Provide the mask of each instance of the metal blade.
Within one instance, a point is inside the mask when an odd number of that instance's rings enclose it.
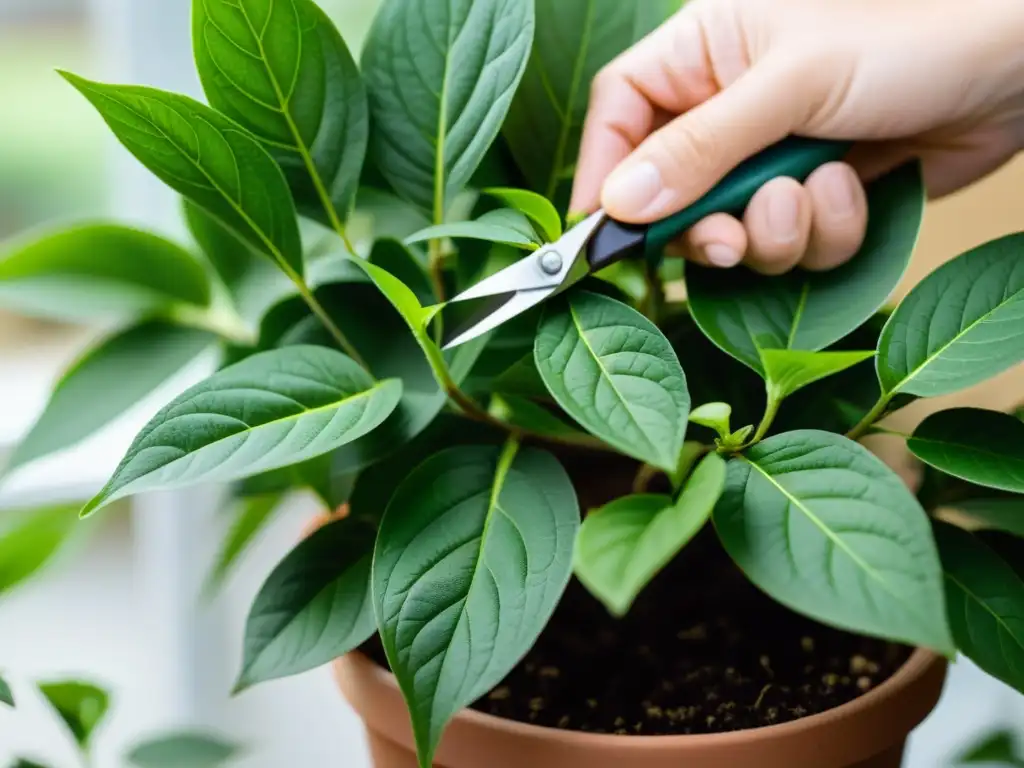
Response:
[[[464,326],[456,331],[444,342],[443,351],[446,351],[487,333],[541,303],[554,291],[549,288],[527,291],[521,291],[497,296],[475,317]]]

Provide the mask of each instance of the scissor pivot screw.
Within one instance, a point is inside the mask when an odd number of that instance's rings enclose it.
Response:
[[[556,275],[563,269],[563,258],[558,252],[553,250],[543,253],[540,259],[540,265],[542,270],[549,275]]]

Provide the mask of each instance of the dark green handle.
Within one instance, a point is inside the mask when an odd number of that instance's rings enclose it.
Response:
[[[794,137],[789,137],[756,155],[734,169],[715,187],[688,208],[650,226],[645,239],[645,252],[648,258],[656,261],[660,259],[665,246],[705,217],[715,213],[742,214],[756,191],[767,182],[778,177],[792,177],[802,182],[815,170],[826,163],[842,159],[850,149],[852,143]]]

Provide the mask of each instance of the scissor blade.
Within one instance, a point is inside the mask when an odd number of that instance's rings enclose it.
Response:
[[[549,287],[535,290],[514,292],[492,297],[494,299],[463,327],[459,329],[444,342],[443,350],[446,351],[487,333],[541,303],[553,292]]]

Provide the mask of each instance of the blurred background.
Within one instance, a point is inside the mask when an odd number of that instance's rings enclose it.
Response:
[[[240,641],[246,611],[263,578],[294,542],[315,506],[298,499],[263,533],[243,565],[213,603],[199,601],[199,590],[226,522],[215,490],[143,496],[86,521],[47,571],[17,591],[0,595],[0,670],[12,683],[20,704],[16,713],[0,706],[0,767],[23,754],[59,768],[79,765],[72,746],[32,686],[36,681],[78,678],[94,681],[113,691],[112,716],[96,737],[97,768],[116,768],[124,751],[143,737],[180,726],[200,725],[247,747],[239,768],[315,767],[364,768],[368,765],[360,724],[338,695],[328,669],[259,687],[234,700],[227,696],[240,662]],[[188,2],[184,0],[0,0],[0,243],[38,227],[70,219],[114,218],[182,237],[176,199],[123,152],[86,102],[53,72],[59,66],[99,79],[140,83],[199,95],[191,60]],[[84,344],[103,330],[19,316],[0,310],[0,455],[24,435],[43,407],[55,380]],[[21,471],[0,489],[0,506],[11,519],[36,505],[83,500],[99,488],[141,424],[165,401],[205,373],[201,364],[172,381],[153,400],[127,412],[120,422],[79,446]],[[1008,727],[1024,738],[1024,700],[962,661],[954,666],[941,706],[914,736],[906,768],[939,768],[954,765],[953,755],[992,729]],[[960,195],[930,206],[921,247],[902,292],[941,262],[986,239],[1021,228],[1024,219],[1019,190],[1024,187],[1024,161]],[[379,0],[319,0],[355,51],[359,48]],[[1017,370],[954,400],[1006,409],[1024,400],[1024,377]],[[907,431],[926,414],[919,406],[898,416]],[[947,398],[927,404],[930,410],[950,406]]]

